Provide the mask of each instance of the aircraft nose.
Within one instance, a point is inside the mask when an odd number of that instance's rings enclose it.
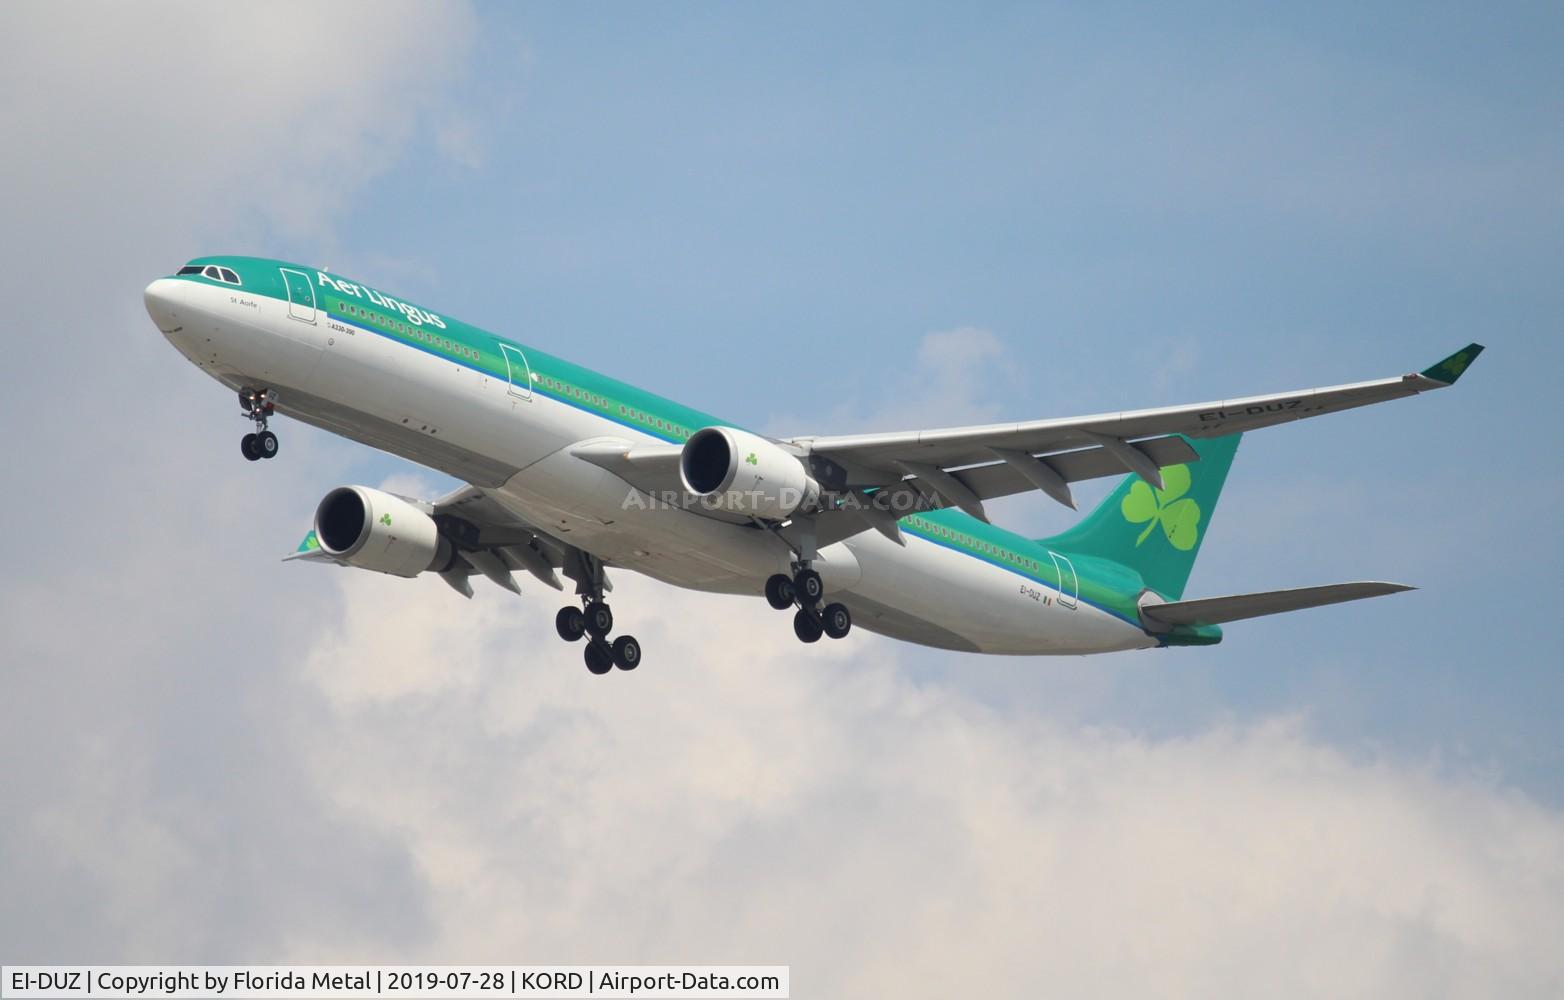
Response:
[[[179,282],[166,278],[160,278],[150,283],[144,291],[144,303],[149,315],[160,330],[166,334],[171,332],[180,325],[176,310],[176,298]]]

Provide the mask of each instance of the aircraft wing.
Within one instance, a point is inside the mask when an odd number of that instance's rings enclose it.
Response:
[[[1133,472],[1160,488],[1160,468],[1199,460],[1186,438],[1222,436],[1408,396],[1452,385],[1484,348],[1473,343],[1423,371],[1379,380],[1162,408],[1037,421],[893,433],[791,438],[777,443],[800,457],[833,498],[833,503],[804,524],[795,519],[778,530],[796,549],[811,532],[817,546],[829,545],[872,527],[901,544],[897,519],[911,513],[955,506],[986,522],[983,501],[1036,489],[1074,509],[1070,483]],[[598,438],[576,444],[570,453],[618,475],[631,486],[661,498],[671,497],[704,516],[745,524],[745,517],[701,507],[684,492],[679,476],[680,448],[676,445],[635,443],[615,438]]]
[[[1452,385],[1484,348],[1473,343],[1423,371],[1380,380],[1144,410],[1113,412],[1079,417],[906,432],[794,438],[784,443],[808,453],[817,473],[834,488],[870,486],[920,494],[930,506],[957,506],[986,521],[981,501],[1034,487],[1073,508],[1068,482],[1097,475],[1134,472],[1160,487],[1159,468],[1192,460],[1192,451],[1177,435],[1200,438],[1226,435],[1410,396]]]

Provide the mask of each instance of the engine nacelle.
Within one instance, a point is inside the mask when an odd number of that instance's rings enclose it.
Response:
[[[820,488],[800,459],[772,442],[751,433],[727,427],[708,427],[693,434],[683,447],[680,462],[681,481],[686,489],[712,508],[772,520],[783,520],[802,508],[807,512],[818,505]]]
[[[352,566],[403,577],[413,577],[426,570],[442,570],[450,564],[454,555],[450,542],[440,535],[434,520],[422,510],[405,500],[386,492],[362,486],[343,486],[329,492],[318,506],[315,518],[315,533],[322,550]]]

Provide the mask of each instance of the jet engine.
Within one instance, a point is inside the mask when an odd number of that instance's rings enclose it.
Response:
[[[329,492],[319,504],[315,517],[316,538],[324,552],[352,566],[403,577],[413,577],[426,570],[444,570],[453,562],[455,554],[450,542],[440,534],[434,520],[420,508],[407,500],[376,489],[356,485],[340,487]]]
[[[693,434],[683,447],[680,459],[680,475],[684,487],[711,508],[771,520],[783,520],[801,509],[807,512],[817,506],[821,489],[800,459],[767,439],[730,427],[708,427]]]

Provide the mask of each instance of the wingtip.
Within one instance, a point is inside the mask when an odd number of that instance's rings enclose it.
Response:
[[[1453,385],[1484,350],[1484,345],[1474,342],[1419,373],[1424,377],[1447,385]]]
[[[1373,581],[1369,584],[1378,589],[1381,595],[1413,591],[1420,589],[1418,586],[1395,582],[1385,581]]]

